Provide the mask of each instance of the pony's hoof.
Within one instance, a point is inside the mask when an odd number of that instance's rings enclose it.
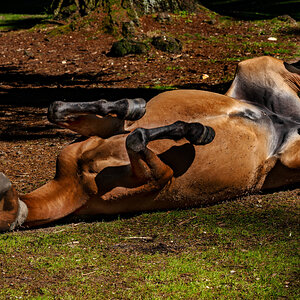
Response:
[[[65,116],[64,111],[64,102],[60,101],[53,101],[48,108],[47,119],[48,117],[49,122],[54,123],[56,123],[60,121],[63,121]]]
[[[196,143],[196,145],[205,145],[211,143],[215,137],[215,133],[214,129],[208,126],[204,126],[204,130],[202,134],[199,138]]]
[[[126,114],[124,115],[124,119],[127,120],[135,121],[138,120],[143,117],[146,111],[146,102],[144,99],[140,98],[136,98],[134,99],[127,99],[127,103],[128,103]]]
[[[215,136],[215,132],[214,129],[208,126],[205,126],[199,123],[191,123],[190,125],[191,127],[187,138],[192,144],[197,145],[205,145],[212,142]]]

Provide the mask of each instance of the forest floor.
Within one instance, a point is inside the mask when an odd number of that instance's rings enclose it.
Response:
[[[182,52],[173,54],[159,51],[150,45],[148,54],[113,57],[108,56],[112,43],[121,38],[120,34],[111,35],[103,32],[102,27],[103,14],[95,13],[78,22],[56,24],[50,21],[26,30],[0,31],[0,170],[8,176],[20,193],[25,193],[39,187],[54,176],[56,158],[61,149],[79,136],[74,133],[47,122],[47,106],[54,100],[79,101],[88,101],[104,98],[110,100],[126,97],[142,97],[148,100],[155,95],[167,89],[189,88],[202,89],[220,93],[226,92],[232,80],[238,62],[253,57],[268,55],[288,61],[294,61],[300,58],[300,30],[297,22],[287,17],[282,17],[269,20],[251,21],[235,20],[221,16],[207,10],[201,10],[192,14],[181,12],[177,14],[170,14],[170,18],[158,21],[156,15],[151,15],[140,18],[140,26],[136,28],[135,39],[149,42],[153,36],[165,34],[179,39],[183,45]],[[295,220],[298,215],[300,188],[295,188],[284,191],[245,197],[217,207],[215,212],[219,219],[220,226],[214,234],[222,234],[222,227],[233,226],[232,220],[222,219],[224,210],[228,211],[243,207],[260,221],[267,217],[268,226],[272,226],[272,221],[264,213],[256,215],[257,211],[267,207],[276,210],[276,219],[281,225],[268,232],[276,237],[275,229],[285,227],[283,236],[288,235],[295,242],[294,231],[296,227]],[[73,295],[69,287],[63,287],[64,294],[60,294],[54,287],[55,282],[67,280],[62,275],[51,277],[51,272],[45,276],[52,285],[45,290],[45,280],[34,284],[28,283],[26,277],[4,276],[0,281],[7,289],[2,290],[2,296],[8,296],[13,290],[16,296]],[[284,280],[285,272],[281,274],[282,287],[254,280],[244,292],[257,297],[261,287],[265,287],[266,296],[292,297],[297,295],[296,289],[297,283],[294,264],[291,262],[289,278]],[[183,245],[178,242],[180,236],[186,233],[170,225],[171,221],[167,218],[169,231],[165,236],[171,233],[179,246],[159,239],[153,247],[159,250],[153,252],[168,255],[173,253],[178,261],[186,259],[178,256],[182,245],[185,250],[189,247],[196,253],[200,237],[190,236],[195,240]],[[120,255],[129,255],[150,254],[152,248],[142,240],[132,245],[126,241],[104,249]],[[100,280],[114,279],[121,288],[132,287],[132,282],[122,283],[116,274],[102,275],[91,267],[86,270],[80,270],[79,274],[87,274],[95,284]],[[199,209],[183,212],[173,216],[179,224],[194,222],[195,216],[206,212]],[[156,213],[146,221],[139,216],[128,221],[117,220],[113,231],[117,232],[121,222],[124,228],[134,222],[149,223],[151,218],[163,219],[167,216]],[[29,235],[32,240],[25,248],[36,243],[37,237],[53,231],[48,229],[37,229],[36,237]],[[183,285],[192,282],[188,270],[182,270],[180,277]],[[145,277],[143,283],[151,281],[154,287],[165,279],[158,276],[153,283],[150,279]],[[172,296],[172,291],[158,290],[157,297]],[[93,229],[84,223],[81,234]],[[35,264],[33,281],[41,270]],[[9,273],[9,264],[2,262],[2,269]],[[124,299],[132,297],[129,292],[118,296]],[[206,243],[216,245],[216,239],[212,237]],[[243,296],[237,290],[244,290],[239,286],[233,297]],[[24,236],[25,231],[15,234],[15,239]],[[18,290],[19,282],[29,286]],[[19,252],[18,259],[29,260]],[[62,231],[72,231],[72,227],[63,227]],[[251,246],[245,238],[246,251]],[[112,299],[115,292],[106,290]],[[251,219],[249,227],[254,226],[256,221]],[[134,226],[133,232],[137,235],[141,234]],[[21,268],[32,268],[32,262]],[[279,216],[278,211],[285,211],[285,215]],[[86,293],[85,286],[81,285],[82,293]],[[196,291],[189,299],[199,296]],[[219,296],[212,291],[210,297]],[[136,287],[131,290],[137,292],[140,290]],[[229,270],[232,275],[237,271]],[[147,288],[152,291],[151,283]],[[47,269],[47,263],[41,266]],[[282,220],[285,216],[290,220]],[[101,230],[105,230],[100,222]],[[291,292],[287,289],[292,285]],[[160,258],[156,257],[159,265]],[[274,251],[274,265],[276,256]]]

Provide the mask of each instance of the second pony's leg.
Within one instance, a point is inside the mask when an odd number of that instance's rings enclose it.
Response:
[[[48,110],[48,120],[51,122],[79,133],[85,136],[97,136],[105,138],[124,132],[124,120],[134,121],[140,119],[145,114],[146,108],[146,101],[140,97],[135,99],[123,99],[112,102],[105,100],[101,100],[90,102],[66,102],[56,101],[51,104]]]

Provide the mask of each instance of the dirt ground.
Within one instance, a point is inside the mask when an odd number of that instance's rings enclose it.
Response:
[[[233,21],[205,11],[200,11],[194,14],[185,14],[173,15],[165,21],[159,22],[154,14],[140,19],[140,26],[136,28],[136,39],[148,40],[157,35],[166,34],[180,39],[183,44],[183,52],[174,54],[162,52],[151,47],[147,55],[130,55],[120,58],[107,56],[113,42],[121,37],[106,34],[101,30],[102,14],[93,14],[74,26],[59,27],[50,23],[30,30],[26,30],[0,33],[0,135],[1,142],[0,151],[0,161],[1,171],[8,175],[19,192],[27,192],[41,185],[54,176],[56,157],[63,147],[79,136],[49,123],[46,116],[48,103],[55,100],[80,101],[95,100],[101,98],[112,100],[124,97],[143,97],[147,100],[167,87],[204,89],[224,93],[230,84],[238,61],[255,56],[270,55],[288,60],[294,59],[300,45],[299,28],[293,20],[256,22],[244,21]],[[275,35],[276,41],[269,40]]]

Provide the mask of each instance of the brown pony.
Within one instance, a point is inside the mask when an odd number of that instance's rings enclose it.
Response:
[[[207,204],[213,204],[228,199],[265,189],[279,187],[292,183],[300,183],[300,102],[297,94],[300,89],[300,72],[297,67],[269,57],[262,57],[245,61],[239,64],[235,78],[228,92],[224,95],[198,90],[179,90],[162,93],[152,99],[146,104],[143,99],[124,99],[114,102],[102,100],[83,103],[72,103],[54,102],[49,109],[49,120],[89,137],[83,141],[76,142],[66,147],[58,157],[56,174],[53,180],[29,194],[18,196],[7,177],[1,173],[0,180],[0,231],[11,230],[22,224],[29,227],[50,222],[71,214],[83,215],[108,214],[191,207]]]

